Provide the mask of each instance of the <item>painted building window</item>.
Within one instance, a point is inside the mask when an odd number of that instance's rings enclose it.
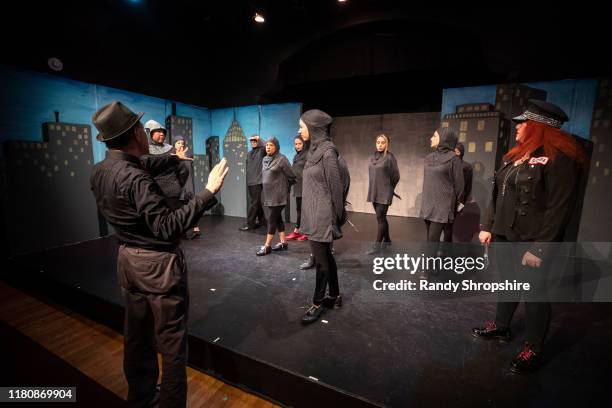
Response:
[[[461,121],[460,124],[460,131],[467,131],[468,129],[468,121]]]
[[[480,131],[484,131],[485,129],[485,120],[479,120],[477,123],[477,130]]]

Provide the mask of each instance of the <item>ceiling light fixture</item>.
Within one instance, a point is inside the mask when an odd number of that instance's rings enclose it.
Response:
[[[258,13],[255,13],[254,20],[255,21],[258,23],[264,23],[265,21],[264,16]]]

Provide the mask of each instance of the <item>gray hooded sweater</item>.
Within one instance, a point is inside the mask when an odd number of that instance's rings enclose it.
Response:
[[[271,138],[265,143],[272,142],[276,147],[276,152],[271,156],[266,155],[263,159],[262,165],[263,205],[270,207],[275,206],[282,206],[287,205],[291,185],[295,183],[296,177],[287,158],[280,153],[280,146],[277,138]]]
[[[324,112],[315,109],[307,111],[302,115],[301,119],[307,126],[310,137],[310,145],[303,173],[303,181],[302,216],[300,230],[308,236],[310,240],[318,242],[331,242],[342,237],[341,227],[344,213],[344,185],[339,162],[337,149],[329,137],[329,127],[332,122],[332,118]]]
[[[455,154],[454,149],[457,143],[457,137],[453,131],[447,128],[441,128],[436,131],[440,137],[440,141],[435,151],[425,157],[424,177],[422,197],[421,217],[426,220],[441,223],[450,223],[454,221],[457,205],[464,195],[464,180],[461,159]]]

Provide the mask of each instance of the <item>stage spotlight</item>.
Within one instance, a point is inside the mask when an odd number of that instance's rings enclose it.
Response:
[[[255,13],[254,20],[255,21],[258,23],[264,23],[265,21],[264,16],[258,13]]]
[[[63,64],[61,60],[55,57],[52,57],[48,59],[48,65],[50,69],[57,72],[61,71],[63,68]]]
[[[348,1],[346,0],[338,0],[338,2],[342,3],[346,3]]]

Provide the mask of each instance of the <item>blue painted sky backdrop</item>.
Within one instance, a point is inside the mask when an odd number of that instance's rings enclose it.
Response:
[[[597,81],[593,79],[569,80],[544,82],[524,83],[528,86],[547,91],[547,101],[555,104],[562,108],[570,117],[570,121],[563,126],[563,130],[587,139],[590,138],[590,129],[597,91]],[[443,89],[442,117],[447,114],[454,113],[457,105],[483,102],[495,105],[497,85],[483,86]]]
[[[42,123],[55,121],[54,111],[60,111],[60,121],[67,123],[90,124],[94,136],[97,132],[91,121],[91,117],[98,108],[115,100],[120,100],[135,112],[145,112],[142,122],[153,119],[163,124],[172,111],[172,101],[108,87],[71,80],[51,75],[18,70],[0,64],[0,143],[9,140],[21,140],[38,141],[42,140]],[[297,133],[301,104],[293,103],[274,105],[259,105],[222,109],[210,109],[180,103],[176,103],[176,115],[192,118],[194,144],[191,148],[193,153],[201,155],[205,154],[205,140],[212,135],[220,136],[221,152],[223,139],[235,114],[247,137],[255,133],[260,133],[265,138],[273,135],[279,138],[283,152],[291,159],[293,155],[293,136]],[[98,162],[104,158],[106,148],[102,143],[94,141],[92,145],[94,160]]]

